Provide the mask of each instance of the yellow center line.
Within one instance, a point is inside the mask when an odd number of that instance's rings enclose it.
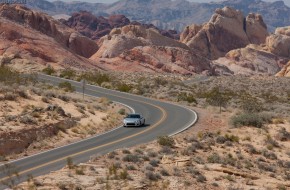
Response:
[[[57,159],[40,165],[34,167],[20,172],[17,174],[21,175],[29,172],[57,162],[64,160],[68,157],[74,157],[85,153],[88,152],[102,148],[110,145],[115,144],[124,140],[128,140],[129,139],[145,133],[155,128],[161,124],[167,117],[167,114],[165,110],[161,107],[144,101],[138,100],[134,100],[132,101],[143,103],[154,107],[162,111],[162,118],[155,124],[145,130],[140,132],[118,140],[95,147],[89,149],[73,154]],[[91,90],[89,91],[96,92],[125,99],[132,100],[132,99],[124,97],[118,95],[114,95],[104,92],[99,92],[95,90]],[[3,177],[5,178],[1,178],[0,181],[4,181],[10,178],[8,177]]]

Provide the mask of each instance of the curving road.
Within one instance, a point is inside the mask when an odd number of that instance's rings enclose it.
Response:
[[[142,113],[146,119],[146,126],[138,128],[127,128],[119,127],[109,132],[75,143],[48,151],[21,159],[10,162],[13,166],[16,166],[17,170],[21,176],[17,183],[21,182],[27,179],[27,176],[38,176],[46,174],[52,171],[60,169],[65,166],[67,157],[71,157],[74,163],[79,163],[88,161],[92,155],[101,155],[120,148],[128,147],[152,141],[156,139],[156,137],[163,135],[173,135],[183,131],[192,126],[197,120],[197,114],[193,111],[183,107],[165,102],[125,93],[106,89],[95,86],[87,85],[85,92],[86,95],[99,97],[106,97],[110,100],[124,104],[131,108],[133,112]],[[66,80],[60,78],[39,74],[38,79],[55,85]],[[82,92],[81,84],[78,82],[67,80],[75,87],[77,92]],[[7,179],[7,175],[2,172],[0,175],[0,181]],[[5,187],[0,186],[0,190]]]

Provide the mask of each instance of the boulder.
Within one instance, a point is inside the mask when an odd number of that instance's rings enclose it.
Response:
[[[270,51],[271,52],[276,55],[290,58],[290,26],[287,27],[279,28],[276,29],[275,34],[269,36],[266,41],[266,44]]]

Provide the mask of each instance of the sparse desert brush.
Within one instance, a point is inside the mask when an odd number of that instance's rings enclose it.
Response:
[[[76,71],[70,68],[69,68],[62,70],[59,76],[62,78],[71,79],[75,78],[77,73],[76,72]]]
[[[58,87],[59,85],[59,89],[60,88],[64,89],[66,92],[74,92],[75,91],[75,87],[69,82],[65,81],[67,82],[63,82],[59,83]]]
[[[189,103],[193,103],[197,104],[197,101],[192,93],[180,92],[182,93],[179,93],[177,97],[177,101],[187,101]]]
[[[12,101],[16,101],[17,97],[18,97],[15,93],[9,92],[7,93],[5,93],[4,96],[4,100]]]
[[[84,173],[85,167],[83,166],[79,166],[77,167],[76,167],[75,171],[77,175],[85,175],[85,171]]]
[[[159,145],[164,146],[173,147],[175,144],[174,139],[172,137],[166,136],[159,136],[157,141]]]
[[[284,128],[283,128],[279,130],[276,136],[276,140],[277,139],[280,141],[286,141],[290,140],[290,132],[289,132]]]
[[[95,72],[87,72],[83,74],[80,77],[80,79],[84,79],[93,84],[98,84],[100,86],[103,84],[101,83],[107,82],[111,82],[111,78],[107,73]]]
[[[155,173],[151,171],[147,171],[145,174],[146,178],[152,181],[156,181],[160,179],[161,179],[161,177],[159,173]]]
[[[48,75],[52,75],[52,74],[56,73],[55,69],[49,65],[50,66],[48,66],[42,70],[42,72]]]
[[[160,86],[164,86],[168,84],[168,81],[167,80],[160,77],[156,77],[158,78],[154,78],[154,84],[159,87]]]
[[[68,102],[72,99],[68,96],[64,95],[58,95],[58,98],[61,100],[65,102]]]
[[[21,82],[20,75],[19,73],[11,69],[10,67],[6,66],[0,66],[0,81],[6,83],[12,84],[15,83],[19,83]]]
[[[283,118],[273,118],[272,123],[275,124],[284,124],[285,123],[285,119]]]
[[[134,154],[129,154],[125,155],[122,159],[123,161],[128,162],[133,162],[134,163],[139,162],[139,156]]]
[[[28,99],[29,97],[29,96],[26,90],[24,89],[19,89],[17,92],[19,96],[25,99]]]
[[[126,113],[126,112],[124,108],[122,108],[117,112],[121,115],[125,115]]]
[[[117,90],[121,91],[122,92],[127,92],[127,93],[131,91],[133,88],[132,86],[125,83],[118,83],[116,86]]]
[[[56,98],[57,96],[55,92],[51,91],[47,91],[44,93],[44,97],[49,98]]]
[[[259,114],[255,113],[243,113],[239,115],[237,115],[232,117],[230,122],[234,127],[249,126],[260,128],[264,126],[263,125],[270,122],[266,115]]]

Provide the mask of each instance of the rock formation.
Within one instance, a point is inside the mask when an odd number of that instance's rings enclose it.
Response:
[[[216,10],[210,21],[202,26],[194,25],[187,27],[181,35],[181,39],[183,43],[185,43],[190,47],[192,51],[199,53],[201,55],[213,60],[223,56],[230,51],[236,49],[244,47],[251,43],[255,44],[259,44],[264,43],[266,38],[268,35],[266,26],[261,16],[257,14],[250,14],[245,18],[241,12],[237,10],[228,7],[224,7],[226,8]]]
[[[163,36],[156,30],[151,28],[147,29],[143,26],[137,25],[128,25],[121,28],[117,28],[112,30],[109,35],[102,38],[99,43],[100,44],[100,48],[96,54],[92,56],[92,59],[101,58],[111,58],[115,57],[119,55],[123,52],[127,50],[133,49],[134,47],[141,46],[147,46],[152,45],[159,46],[180,47],[178,48],[188,49],[188,47],[184,44],[169,38]]]
[[[275,33],[267,38],[267,42],[266,43],[269,48],[270,52],[271,52],[277,55],[290,58],[290,26],[287,27],[279,28],[276,29]]]
[[[7,57],[13,55],[9,62],[20,70],[39,70],[48,64],[53,65],[56,67],[73,67],[77,68],[96,67],[93,63],[83,57],[89,57],[97,51],[98,47],[95,42],[77,33],[73,30],[56,21],[52,18],[45,14],[34,11],[19,5],[8,5],[2,4],[0,7],[0,56]]]
[[[221,66],[221,65],[225,66],[230,70],[232,74],[244,74],[248,75],[259,74],[273,75],[282,76],[289,76],[290,45],[290,27],[285,27],[281,28],[277,28],[274,34],[267,37],[265,44],[257,45],[251,44],[244,48],[233,50],[226,54],[226,56],[215,61],[217,67]],[[226,71],[222,71],[224,67],[217,69],[221,72],[227,73]]]
[[[107,17],[100,16],[96,17],[92,13],[85,11],[81,11],[79,12],[73,13],[71,17],[67,20],[61,20],[62,22],[63,23],[72,28],[76,30],[85,36],[86,36],[94,40],[97,40],[104,36],[108,34],[115,28],[120,28],[127,25],[136,25],[143,26],[148,29],[151,28],[158,30],[161,34],[170,38],[177,39],[179,39],[179,34],[174,30],[161,30],[156,27],[152,24],[142,24],[138,22],[134,21],[131,22],[128,18],[123,15],[118,14],[116,15],[110,15]]]
[[[29,27],[55,39],[59,43],[65,47],[71,50],[72,52],[84,57],[89,57],[93,54],[98,50],[97,44],[93,41],[80,35],[73,30],[67,27],[64,27],[63,25],[44,13],[33,11],[23,6],[17,5],[12,5],[2,4],[0,7],[0,17],[5,18],[11,21],[19,24],[23,24]],[[80,49],[87,49],[85,51]]]

